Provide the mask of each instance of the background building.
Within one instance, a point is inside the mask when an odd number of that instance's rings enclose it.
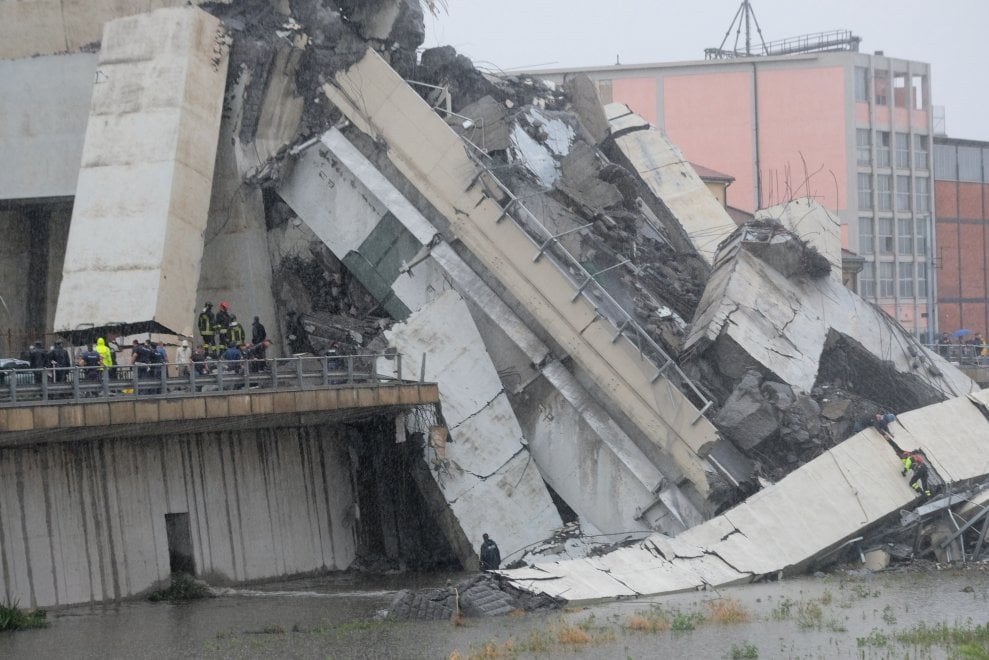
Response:
[[[966,329],[986,335],[989,328],[989,305],[986,300],[989,289],[989,182],[989,143],[936,136],[934,144],[935,205],[937,250],[935,255],[938,277],[938,322],[941,329],[950,333],[959,329]]]
[[[927,339],[933,298],[930,147],[932,131],[930,67],[924,63],[849,51],[835,51],[686,62],[581,68],[596,84],[603,102],[622,102],[665,131],[690,160],[732,175],[736,180],[727,192],[727,204],[749,212],[799,197],[810,197],[837,213],[842,222],[842,246],[866,258],[857,280],[857,293],[879,304],[905,327]],[[541,76],[558,81],[576,69],[540,71]]]

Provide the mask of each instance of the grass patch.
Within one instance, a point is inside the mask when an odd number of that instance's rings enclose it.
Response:
[[[733,660],[754,659],[759,658],[759,652],[757,646],[746,642],[739,645],[733,644],[730,651],[730,656]]]
[[[944,622],[931,625],[922,622],[909,630],[896,634],[896,640],[904,644],[928,648],[934,646],[940,646],[948,648],[957,647],[969,647],[973,649],[989,649],[989,624],[972,626],[971,624],[950,626]]]
[[[639,611],[634,614],[625,622],[624,627],[630,630],[653,633],[669,631],[671,627],[671,621],[667,614],[661,609],[657,607],[654,607],[647,611]]]
[[[808,602],[806,603],[800,603],[797,608],[796,619],[797,625],[802,630],[821,629],[823,620],[823,609],[817,602]]]
[[[709,615],[708,620],[714,623],[725,624],[737,624],[749,622],[751,618],[749,613],[741,603],[734,599],[730,598],[722,598],[705,603],[709,610]]]
[[[771,618],[776,621],[789,620],[792,616],[795,603],[794,601],[788,598],[784,598],[771,612]]]
[[[41,609],[26,611],[19,608],[17,602],[6,601],[0,607],[0,631],[18,631],[32,629],[44,628],[48,626],[47,615],[45,610]]]
[[[678,610],[674,612],[671,624],[671,630],[678,632],[687,632],[695,630],[696,626],[704,622],[703,614],[691,612],[686,613]]]
[[[187,574],[177,574],[172,577],[170,586],[165,589],[152,592],[148,598],[151,602],[168,601],[185,601],[205,598],[213,596],[208,586]]]
[[[858,648],[871,647],[875,648],[880,647],[885,647],[889,645],[890,639],[885,633],[877,629],[873,629],[869,635],[865,637],[857,637],[857,644]]]

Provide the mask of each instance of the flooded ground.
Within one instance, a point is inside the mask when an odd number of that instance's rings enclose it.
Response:
[[[965,632],[983,626],[975,643],[989,649],[985,627],[989,621],[989,563],[961,568],[905,570],[873,574],[855,571],[635,601],[611,602],[559,612],[467,620],[464,626],[446,622],[398,622],[375,619],[398,589],[440,585],[462,576],[451,575],[375,577],[352,575],[294,581],[235,590],[217,598],[178,604],[134,601],[110,607],[65,609],[50,613],[51,626],[47,629],[0,635],[0,657],[21,658],[223,658],[268,657],[317,658],[458,658],[481,657],[597,658],[929,658],[958,657],[967,650]]]

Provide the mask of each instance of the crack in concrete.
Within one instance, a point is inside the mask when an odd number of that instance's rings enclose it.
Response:
[[[505,393],[505,389],[501,388],[494,396],[472,413],[461,420],[454,426],[449,429],[451,433],[462,426],[470,420],[483,412],[488,408],[501,396]]]
[[[493,471],[486,475],[477,474],[462,468],[458,463],[457,465],[463,475],[470,475],[478,481],[462,492],[458,497],[451,499],[447,499],[448,504],[452,505],[456,503],[460,498],[469,493],[480,484],[484,482],[492,477],[497,475],[502,469],[522,453],[528,451],[528,447],[523,445],[505,461],[501,464]],[[527,468],[523,468],[523,474]]]

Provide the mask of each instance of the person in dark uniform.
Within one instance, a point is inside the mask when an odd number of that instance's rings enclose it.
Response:
[[[220,303],[220,310],[215,317],[215,334],[214,338],[217,353],[222,356],[223,352],[228,348],[229,344],[227,338],[230,324],[232,319],[229,310],[229,303],[224,301]]]
[[[252,330],[251,345],[258,346],[267,339],[266,330],[264,326],[260,321],[258,316],[255,316],[252,324]]]
[[[484,571],[489,570],[497,570],[500,566],[501,561],[499,548],[494,540],[490,539],[488,533],[482,534],[483,542],[480,548],[480,569]]]
[[[55,382],[60,383],[65,382],[67,377],[68,372],[66,371],[71,365],[69,354],[63,346],[63,341],[57,340],[49,355],[51,366],[55,368]]]
[[[30,369],[35,370],[34,377],[35,383],[41,383],[45,375],[44,371],[48,366],[48,360],[46,351],[44,350],[42,342],[38,339],[30,348],[28,354]]]

